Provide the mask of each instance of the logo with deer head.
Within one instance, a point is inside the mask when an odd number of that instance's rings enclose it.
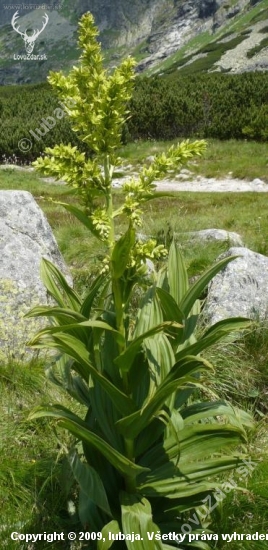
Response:
[[[34,30],[32,35],[28,36],[27,31],[27,29],[23,32],[20,31],[20,24],[18,27],[16,24],[19,17],[19,13],[20,12],[16,11],[12,18],[11,23],[12,26],[15,31],[22,36],[27,54],[31,54],[32,53],[34,48],[35,42],[38,37],[45,28],[48,22],[49,18],[47,14],[46,13],[43,17],[44,21],[42,27],[39,31],[38,29]]]

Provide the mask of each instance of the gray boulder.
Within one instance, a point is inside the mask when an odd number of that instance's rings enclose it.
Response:
[[[255,319],[268,319],[268,257],[262,255],[245,248],[232,247],[228,252],[221,255],[218,259],[234,255],[240,256],[228,264],[211,282],[208,289],[208,295],[204,310],[204,317],[206,322],[211,325],[226,318],[240,316]]]
[[[228,242],[230,245],[242,247],[244,246],[241,237],[238,233],[228,231],[220,229],[207,229],[191,232],[183,235],[187,237],[187,240],[192,241],[199,241],[207,243],[215,241]]]
[[[0,330],[0,360],[12,356],[23,358],[27,350],[25,344],[29,338],[35,334],[45,321],[41,319],[24,319],[24,315],[35,305],[44,305],[48,303],[48,295],[40,279],[40,262],[42,257],[46,258],[55,264],[67,278],[70,285],[72,281],[69,272],[60,253],[51,229],[43,213],[29,192],[21,191],[0,191],[0,198]]]

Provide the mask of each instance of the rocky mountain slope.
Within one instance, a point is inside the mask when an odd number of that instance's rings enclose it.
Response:
[[[180,71],[186,73],[200,71],[228,71],[239,72],[247,70],[268,70],[268,0],[130,0],[72,0],[60,0],[56,4],[50,0],[45,4],[38,0],[36,4],[11,4],[12,0],[0,0],[0,85],[43,81],[50,70],[68,69],[77,60],[79,53],[76,47],[76,35],[77,23],[83,12],[92,11],[99,29],[107,65],[112,66],[121,58],[129,54],[134,55],[138,62],[138,70],[151,72]],[[32,43],[32,54],[27,57],[24,30],[30,38],[35,30],[40,31],[45,21],[45,12],[48,16],[48,21],[40,33]],[[14,21],[14,12],[18,12]]]

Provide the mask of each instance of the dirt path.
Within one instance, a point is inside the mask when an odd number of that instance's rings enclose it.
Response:
[[[162,191],[179,191],[202,192],[268,192],[268,184],[257,178],[250,182],[251,181],[227,178],[224,179],[206,178],[198,176],[195,180],[191,181],[187,180],[181,181],[171,180],[161,181],[157,183],[157,190]]]
[[[178,192],[182,191],[193,192],[268,192],[268,183],[265,183],[262,179],[256,178],[252,181],[243,180],[231,178],[215,179],[217,178],[206,178],[202,176],[193,177],[191,173],[191,179],[187,179],[184,175],[184,180],[178,179],[166,179],[156,182],[156,189],[159,191]],[[13,165],[0,165],[0,169],[10,169],[26,171],[33,171],[33,168],[29,167],[21,167]],[[39,178],[42,182],[50,184],[66,184],[62,181],[57,181],[53,178]],[[120,188],[122,184],[129,178],[123,177],[122,178],[114,179],[113,184],[114,188]],[[186,172],[190,173],[189,171],[185,170],[183,171]]]

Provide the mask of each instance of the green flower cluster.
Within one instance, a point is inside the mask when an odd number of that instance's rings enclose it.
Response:
[[[83,205],[83,210],[67,205],[63,205],[81,220],[98,239],[107,245],[109,258],[118,239],[116,235],[115,221],[118,216],[126,217],[131,228],[135,230],[142,226],[142,215],[141,204],[155,197],[155,181],[171,172],[179,170],[181,166],[195,155],[200,155],[205,149],[205,141],[183,142],[170,148],[167,152],[156,156],[150,166],[143,166],[138,177],[127,180],[122,187],[122,206],[117,210],[113,210],[112,187],[114,170],[121,162],[116,152],[121,144],[122,127],[129,115],[127,105],[132,95],[134,76],[134,59],[128,58],[110,74],[103,66],[103,59],[92,15],[88,13],[83,16],[80,23],[79,45],[82,50],[79,67],[74,67],[66,77],[62,72],[49,74],[49,82],[55,90],[69,117],[72,128],[80,140],[86,144],[92,153],[87,155],[75,146],[61,144],[46,150],[46,156],[34,162],[34,166],[44,174],[65,181],[80,198]],[[133,246],[125,268],[141,267],[147,258],[158,259],[165,257],[167,253],[163,247],[156,246],[156,242],[139,243],[134,236]]]

